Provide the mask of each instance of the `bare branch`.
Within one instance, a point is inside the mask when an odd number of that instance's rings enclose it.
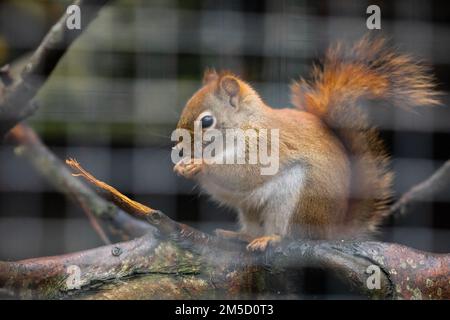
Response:
[[[121,193],[116,189],[105,183],[97,179],[84,169],[81,166],[75,159],[67,159],[66,164],[76,171],[81,173],[72,174],[77,177],[80,176],[86,179],[90,183],[101,190],[105,192],[112,200],[116,204],[128,213],[133,214],[139,217],[146,217],[150,215],[156,211],[156,210],[132,200]]]
[[[91,225],[95,231],[101,239],[105,244],[111,244],[109,237],[108,237],[92,211],[90,207],[87,206],[84,202],[80,201],[78,201],[80,206],[85,213]],[[81,199],[78,197],[74,197],[78,200]]]
[[[171,219],[163,213],[130,199],[111,186],[98,180],[72,159],[68,164],[81,176],[108,195],[118,207],[137,217],[146,219],[159,232],[150,232],[134,240],[71,254],[12,262],[0,262],[0,289],[23,298],[192,298],[207,296],[231,298],[274,295],[278,292],[290,294],[286,279],[292,273],[283,271],[312,266],[332,271],[356,290],[370,297],[391,298],[450,299],[450,255],[426,253],[400,245],[376,242],[327,241],[300,241],[284,243],[262,254],[249,253],[241,243],[228,241],[205,233]],[[41,142],[31,129],[19,124],[9,133],[9,138],[17,144],[16,153],[24,157],[55,187],[74,199],[82,206],[99,235],[107,242],[109,238],[127,239],[155,229],[123,212],[97,195],[72,175],[67,169]],[[83,26],[81,30],[67,30],[66,25],[66,13],[51,29],[31,58],[18,81],[5,89],[5,94],[0,97],[0,138],[38,107],[30,102],[45,82],[69,47],[87,27],[108,0],[81,0],[76,2],[81,8]],[[429,179],[412,189],[393,206],[392,212],[403,211],[414,200],[424,200],[447,188],[450,182],[450,162],[448,162]],[[380,269],[380,289],[368,289],[367,282],[369,265]],[[67,266],[76,265],[81,269],[79,288],[71,288],[66,281],[69,275]],[[0,76],[6,85],[12,84],[7,70],[0,70]]]
[[[270,267],[286,267],[315,266],[336,272],[345,282],[350,284],[360,292],[372,297],[395,298],[440,298],[450,296],[450,284],[447,279],[450,274],[450,255],[443,255],[426,253],[395,244],[388,244],[376,242],[352,242],[302,241],[280,246],[266,257],[266,263]],[[126,197],[116,190],[103,182],[99,181],[84,169],[75,160],[69,160],[68,164],[77,171],[76,175],[80,175],[96,186],[109,193],[116,199],[115,203],[122,207],[125,211],[150,217],[157,215],[158,219],[156,225],[154,218],[149,221],[171,239],[183,240],[189,244],[188,249],[201,247],[196,252],[204,255],[208,252],[207,257],[216,257],[217,250],[224,247],[217,245],[217,238],[205,234],[197,230],[177,223],[160,212],[142,205]],[[375,291],[369,289],[366,282],[369,275],[367,269],[371,265],[379,267],[382,285],[382,289]],[[240,257],[249,256],[242,248],[232,248],[242,252]],[[189,237],[185,238],[186,228],[189,228]]]
[[[251,254],[240,245],[234,245],[172,220],[162,213],[129,199],[113,188],[98,180],[74,161],[68,161],[77,173],[113,197],[118,205],[135,215],[148,218],[164,237],[160,239],[157,234],[151,233],[131,241],[62,256],[33,259],[15,262],[0,262],[0,289],[23,298],[115,298],[119,299],[154,298],[198,298],[204,295],[228,298],[244,297],[276,297],[277,293],[291,294],[290,288],[292,270],[307,266],[330,270],[356,291],[370,297],[404,299],[450,299],[450,285],[448,281],[450,273],[450,255],[426,253],[399,245],[376,242],[326,241],[301,241],[285,243],[262,254]],[[48,163],[38,165],[43,160],[35,155],[42,155],[42,151],[36,152],[37,146],[44,147],[38,143],[37,137],[25,132],[12,130],[15,141],[21,141],[22,154],[28,154],[27,158],[33,158],[36,167],[50,176]],[[69,288],[66,283],[69,265],[77,265],[81,270],[80,289]],[[380,271],[380,289],[369,289],[367,283],[369,266],[377,266]],[[66,171],[63,176],[72,184],[77,180]],[[68,188],[77,193],[84,187]],[[62,163],[58,163],[58,176],[60,176]],[[283,272],[287,268],[291,271]]]
[[[7,89],[0,106],[0,137],[2,137],[20,121],[30,115],[35,106],[30,102],[45,82],[69,47],[82,33],[96,17],[100,9],[110,0],[80,0],[75,2],[80,8],[82,25],[81,29],[77,29],[69,30],[66,26],[66,22],[68,15],[64,14],[54,26],[50,30],[30,59],[22,73],[21,78],[17,82]]]
[[[305,266],[330,270],[357,291],[369,297],[411,299],[450,299],[450,285],[448,281],[450,273],[450,255],[426,253],[399,245],[376,242],[326,241],[302,241],[285,243],[259,256],[246,251],[242,245],[225,241],[174,221],[161,212],[129,199],[114,188],[98,180],[74,161],[68,161],[76,173],[107,194],[123,209],[139,217],[146,217],[151,224],[155,226],[163,237],[159,239],[154,232],[132,241],[72,254],[55,257],[34,259],[16,262],[0,262],[0,286],[3,290],[23,297],[44,298],[153,298],[160,297],[173,298],[198,298],[203,294],[226,297],[273,297],[275,292],[290,293],[287,283],[292,283],[292,279],[282,278],[292,274],[281,272],[287,268],[299,270]],[[54,182],[60,190],[68,190],[78,196],[84,196],[83,185],[67,189],[66,184],[73,184],[77,181],[63,165],[40,142],[30,129],[20,125],[9,134],[19,144],[18,153],[24,155],[47,177],[57,177]],[[80,266],[82,273],[82,285],[79,290],[69,289],[64,281],[68,276],[66,267],[72,264]],[[372,265],[380,269],[380,289],[371,290],[367,287],[368,269]],[[269,281],[261,288],[255,288],[254,284]],[[189,289],[179,291],[173,288],[185,288],[187,282]],[[60,183],[62,171],[65,183]]]
[[[16,150],[16,154],[28,160],[38,172],[58,190],[65,194],[82,206],[88,214],[92,214],[91,222],[96,221],[103,226],[102,230],[107,234],[100,235],[113,241],[127,240],[142,235],[150,230],[150,226],[143,222],[133,218],[99,196],[93,191],[78,179],[73,177],[71,173],[68,169],[40,140],[33,130],[24,124],[19,124],[7,134],[7,139],[17,145]],[[93,226],[97,231],[100,227]]]
[[[111,186],[102,181],[100,181],[87,171],[74,159],[69,159],[65,162],[76,172],[72,175],[82,177],[101,191],[114,203],[120,208],[126,212],[141,218],[146,218],[149,223],[157,228],[162,234],[170,239],[175,240],[178,244],[192,249],[201,251],[207,248],[219,248],[228,250],[233,249],[239,249],[243,248],[243,244],[235,242],[227,241],[216,236],[210,235],[195,229],[187,225],[176,222],[160,211],[156,210],[130,199]]]
[[[430,200],[436,195],[446,190],[450,195],[450,160],[447,160],[434,174],[424,181],[418,184],[413,187],[400,198],[390,209],[391,213],[396,215],[405,214],[410,206],[415,202]]]
[[[324,241],[301,241],[285,243],[263,255],[255,255],[245,251],[228,251],[218,250],[195,254],[177,247],[171,242],[159,240],[150,234],[131,241],[66,255],[13,262],[0,262],[0,288],[22,298],[38,298],[42,299],[75,297],[81,298],[138,299],[165,298],[176,299],[184,298],[219,297],[225,298],[274,297],[293,294],[290,285],[295,277],[295,269],[301,271],[301,267],[315,267],[331,271],[356,291],[372,298],[409,299],[450,299],[450,287],[448,280],[450,272],[450,256],[426,253],[399,245],[378,242]],[[69,288],[66,281],[69,275],[67,266],[77,265],[80,269],[79,289]],[[368,266],[379,267],[380,288],[369,289],[367,281],[371,273]]]

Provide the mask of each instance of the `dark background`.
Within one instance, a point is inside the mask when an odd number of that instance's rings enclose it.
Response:
[[[230,69],[250,82],[268,103],[275,107],[289,106],[288,83],[302,75],[306,77],[310,66],[320,58],[327,46],[337,40],[352,42],[366,33],[367,5],[376,4],[381,7],[382,30],[370,31],[390,38],[401,50],[419,57],[431,66],[443,95],[444,107],[422,108],[413,113],[389,108],[373,109],[373,120],[380,128],[393,158],[393,168],[396,174],[395,190],[397,197],[432,173],[450,156],[450,113],[448,109],[450,77],[449,6],[447,1],[205,1],[131,1],[119,0],[112,3],[83,35],[62,61],[54,74],[37,97],[43,106],[29,121],[50,148],[62,158],[73,157],[100,179],[106,181],[133,198],[161,210],[177,220],[196,225],[205,230],[234,227],[234,214],[229,210],[219,207],[200,194],[192,183],[174,175],[170,158],[170,134],[175,127],[180,111],[189,97],[199,86],[204,67]],[[90,226],[81,209],[56,191],[34,172],[28,163],[15,156],[13,147],[2,145],[0,149],[0,260],[14,260],[92,248],[103,244]],[[21,1],[0,1],[0,65],[14,62],[18,69],[66,7],[67,1]],[[450,252],[450,192],[437,197],[433,202],[421,203],[407,216],[386,221],[379,239],[406,244],[415,248],[438,252]]]

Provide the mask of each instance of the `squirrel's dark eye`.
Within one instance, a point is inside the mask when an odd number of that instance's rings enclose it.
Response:
[[[205,115],[205,116],[201,118],[201,120],[202,128],[206,128],[211,127],[214,123],[214,117],[210,115]]]

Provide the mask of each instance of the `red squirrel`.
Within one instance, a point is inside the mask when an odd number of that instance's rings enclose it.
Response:
[[[384,40],[365,37],[350,48],[339,44],[329,49],[321,65],[313,67],[310,80],[301,79],[291,85],[291,101],[295,108],[274,109],[267,105],[251,86],[232,73],[207,70],[204,75],[203,86],[190,98],[181,114],[177,127],[193,133],[195,121],[199,121],[204,132],[213,129],[223,131],[228,128],[279,129],[279,172],[274,175],[261,175],[258,164],[217,164],[184,159],[174,166],[174,171],[185,177],[194,179],[213,199],[238,211],[240,230],[236,232],[218,229],[216,233],[222,237],[242,239],[249,242],[247,249],[252,250],[263,250],[284,238],[325,239],[361,239],[371,236],[389,212],[388,205],[391,195],[392,173],[389,169],[389,159],[376,128],[370,125],[367,115],[361,107],[364,102],[375,100],[387,105],[405,108],[439,103],[433,79],[426,69],[409,56],[398,53],[387,47]]]

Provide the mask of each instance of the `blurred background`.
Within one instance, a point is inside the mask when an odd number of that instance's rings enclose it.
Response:
[[[387,1],[321,1],[267,0],[263,1],[117,0],[110,3],[70,50],[37,97],[42,107],[28,120],[44,141],[60,158],[73,157],[98,178],[109,183],[136,200],[161,210],[173,218],[209,231],[215,228],[234,228],[235,217],[232,211],[217,206],[199,193],[194,184],[172,173],[170,134],[175,127],[180,111],[189,97],[200,85],[204,68],[229,69],[247,79],[272,107],[289,107],[289,85],[292,80],[307,75],[312,63],[317,62],[328,45],[338,40],[352,42],[366,33],[367,5],[376,4],[381,8],[381,30],[369,31],[389,37],[401,50],[419,57],[431,65],[443,95],[444,107],[424,108],[413,113],[387,108],[373,109],[373,120],[380,128],[393,157],[393,168],[396,174],[395,191],[398,196],[433,173],[450,155],[450,117],[448,92],[450,88],[450,12],[448,2],[411,0]],[[103,243],[93,230],[81,209],[56,191],[32,169],[26,161],[15,156],[11,146],[0,145],[0,260],[14,260],[70,252],[99,246]],[[70,1],[0,0],[0,66],[9,63],[22,64],[63,12]],[[431,202],[420,203],[410,215],[386,221],[380,240],[402,243],[415,248],[437,252],[450,252],[450,191]]]

